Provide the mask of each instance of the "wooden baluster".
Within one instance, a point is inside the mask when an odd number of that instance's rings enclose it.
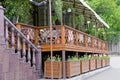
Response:
[[[36,27],[34,34],[35,34],[34,38],[35,36],[34,40],[35,38],[35,46],[38,46],[38,39],[39,35],[38,37],[39,33],[39,31]]]
[[[106,51],[108,51],[108,44],[109,43],[105,42]]]
[[[20,51],[20,35],[21,34],[17,33],[17,53],[19,56],[19,58],[21,58]]]
[[[25,39],[22,39],[22,44],[23,42],[22,47],[22,56],[25,61],[26,61],[26,50],[25,43]]]
[[[31,47],[29,43],[28,46],[28,63],[30,64],[31,57],[30,48]]]
[[[9,43],[8,42],[9,39],[8,34],[8,25],[9,25],[7,21],[5,23],[5,42],[8,48]]]
[[[102,41],[100,41],[100,50],[102,50]]]
[[[88,37],[87,35],[84,35],[85,43],[85,47],[88,47],[88,39],[87,41]]]
[[[103,40],[101,44],[102,44],[101,46],[101,50],[103,50],[103,42]]]
[[[100,51],[100,41],[98,39],[98,48]]]
[[[11,28],[11,44],[13,50],[14,48],[15,41],[14,38],[14,28]]]
[[[35,57],[35,49],[32,49],[33,53],[33,54],[32,58],[33,56],[32,60],[33,58],[32,62],[34,69],[35,67],[36,62]]]
[[[77,46],[78,44],[78,32],[76,31],[75,43]]]
[[[96,39],[97,43],[97,47],[96,47],[98,50],[99,46],[98,42],[99,44],[98,39]]]
[[[92,48],[94,48],[94,39],[95,38],[91,37],[92,41],[91,39]]]

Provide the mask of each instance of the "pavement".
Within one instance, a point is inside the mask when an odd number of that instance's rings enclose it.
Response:
[[[111,56],[110,62],[111,68],[100,73],[94,75],[90,77],[88,77],[85,79],[83,80],[120,80],[120,56]]]
[[[110,63],[110,68],[109,66],[104,68],[102,68],[92,71],[89,72],[76,77],[75,77],[68,79],[65,80],[69,80],[120,80],[120,56],[111,56]],[[37,79],[40,80],[52,80],[50,79]],[[53,79],[56,80],[63,80],[65,79]]]

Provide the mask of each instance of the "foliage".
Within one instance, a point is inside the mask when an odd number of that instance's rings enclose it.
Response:
[[[30,13],[31,5],[29,4],[29,0],[4,0],[3,5],[5,8],[5,14],[11,21],[16,22],[29,23],[30,23],[32,18],[29,16],[31,16]]]
[[[63,4],[63,11],[66,12],[73,12],[74,10],[73,5],[67,4]],[[72,11],[69,11],[70,10]]]
[[[55,19],[53,20],[59,19],[57,20],[61,21],[62,15],[62,7],[63,5],[62,0],[53,0],[53,7],[55,11],[55,14],[53,18]]]
[[[90,58],[86,55],[82,56],[84,57],[79,58],[79,60],[90,60]]]
[[[59,62],[61,62],[61,59],[59,55],[57,56],[53,56],[52,61]],[[48,56],[46,60],[47,61],[51,61],[50,57]]]
[[[106,22],[109,24],[110,28],[105,30],[106,32],[105,39],[111,43],[118,43],[120,39],[120,31],[119,33],[120,29],[119,25],[120,23],[120,8],[119,3],[120,5],[120,0],[84,0],[99,14],[105,21]]]
[[[102,60],[105,59],[109,60],[111,58],[108,56],[98,56],[98,59]]]
[[[82,30],[81,29],[84,23],[84,16],[82,14],[78,14],[80,15],[75,16],[75,28],[76,26],[78,30]]]
[[[78,58],[79,57],[73,56],[72,55],[71,59],[69,55],[67,61],[79,61]]]

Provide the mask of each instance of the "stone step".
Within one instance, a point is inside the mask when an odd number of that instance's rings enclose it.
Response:
[[[26,63],[25,60],[21,59],[20,59],[18,54],[14,53],[14,50],[10,49],[1,49],[0,54],[0,80],[36,80],[35,72],[34,68],[29,65],[31,64]]]
[[[111,68],[112,67],[108,66],[103,68],[97,69],[93,71],[88,72],[77,76],[65,79],[53,79],[54,80],[83,80],[94,75],[102,72]],[[36,79],[39,80],[51,80],[51,79],[47,79],[43,78],[44,79]]]

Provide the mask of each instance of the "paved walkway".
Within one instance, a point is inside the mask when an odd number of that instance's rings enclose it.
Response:
[[[111,57],[111,61],[110,62],[111,68],[105,71],[90,77],[84,80],[120,80],[120,55],[119,57],[113,56],[115,57]]]

